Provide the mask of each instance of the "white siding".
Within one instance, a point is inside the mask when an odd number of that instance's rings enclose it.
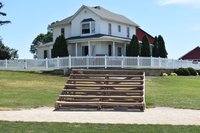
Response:
[[[37,58],[42,59],[44,58],[44,51],[47,50],[47,58],[51,58],[51,54],[52,46],[48,46],[46,47],[42,47],[38,48],[37,53]]]
[[[61,35],[61,28],[64,28],[65,30],[65,38],[67,38],[71,37],[71,25],[69,24],[70,25],[62,26],[58,26],[54,28],[53,29],[53,42],[55,42],[56,38]]]
[[[110,35],[121,37],[127,37],[127,27],[129,27],[130,31],[130,39],[134,33],[135,35],[136,33],[136,27],[131,26],[120,23],[108,21],[106,20],[101,20],[100,27],[100,33],[104,34],[108,34],[108,25],[110,22],[112,26],[111,30],[112,28],[112,34]],[[121,32],[118,31],[118,25],[122,26],[121,27]]]
[[[81,21],[84,19],[91,18],[95,20],[95,34],[99,33],[100,31],[100,26],[99,28],[100,22],[100,17],[99,17],[95,14],[92,12],[88,10],[85,9],[81,11],[72,21],[71,28],[74,30],[71,30],[71,36],[81,36]]]

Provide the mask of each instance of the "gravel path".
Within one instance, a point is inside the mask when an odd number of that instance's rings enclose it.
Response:
[[[0,111],[0,120],[11,121],[21,121],[42,122],[64,122],[75,123],[73,122],[82,123],[103,123],[124,124],[162,124],[183,125],[200,125],[200,110],[178,109],[169,108],[165,107],[161,107],[146,109],[145,112],[131,112],[109,111],[54,111],[53,112],[54,108],[44,107],[41,108],[15,111]]]

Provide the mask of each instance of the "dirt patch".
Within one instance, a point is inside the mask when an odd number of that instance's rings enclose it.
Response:
[[[54,108],[48,107],[42,107],[42,108],[11,111],[0,111],[0,120],[9,121],[16,121],[37,122],[64,122],[75,123],[73,122],[80,123],[102,123],[123,124],[161,124],[182,125],[200,125],[200,110],[181,109],[177,109],[165,107],[161,107],[146,109],[145,112],[134,112],[112,111],[54,111]]]

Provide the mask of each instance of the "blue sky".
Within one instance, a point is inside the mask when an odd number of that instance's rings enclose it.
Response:
[[[83,5],[91,6],[95,6],[99,5],[111,11],[116,13],[121,14],[129,18],[135,22],[143,29],[153,36],[161,34],[164,38],[169,58],[177,59],[183,55],[187,52],[200,45],[200,0],[0,0],[5,6],[0,10],[7,13],[7,17],[0,17],[1,20],[11,20],[12,23],[0,27],[0,35],[3,39],[4,44],[8,46],[19,50],[19,57],[23,59],[28,58],[33,58],[32,54],[28,51],[33,40],[38,34],[42,33],[46,33],[48,24],[57,20],[60,20],[72,15]]]

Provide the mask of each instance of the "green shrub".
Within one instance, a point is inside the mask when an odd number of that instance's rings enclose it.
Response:
[[[161,76],[168,76],[168,74],[166,73],[162,73]]]
[[[191,75],[196,76],[197,75],[197,71],[194,69],[190,67],[189,66],[188,71],[189,71]]]
[[[170,73],[170,76],[177,76],[177,74],[175,73]]]
[[[189,76],[190,74],[189,70],[186,68],[179,68],[174,71],[177,75],[184,76]]]
[[[200,70],[196,70],[197,73],[200,77]]]

